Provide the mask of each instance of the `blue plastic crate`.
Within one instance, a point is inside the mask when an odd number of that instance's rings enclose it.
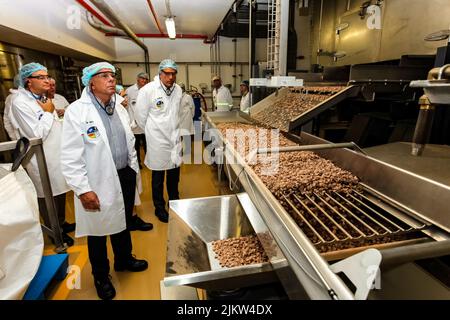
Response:
[[[66,276],[67,272],[68,264],[68,254],[55,254],[53,255],[43,256],[38,270],[35,276],[31,282],[22,300],[45,300],[45,291],[53,279],[60,281],[64,280]]]

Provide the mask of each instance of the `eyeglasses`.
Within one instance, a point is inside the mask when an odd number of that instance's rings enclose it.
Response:
[[[93,75],[92,77],[97,76],[99,76],[104,79],[108,79],[108,77],[111,77],[112,79],[116,79],[116,74],[112,72],[104,71],[106,72],[99,72]]]
[[[162,71],[162,73],[163,73],[167,76],[174,76],[178,73],[176,72],[170,72]]]
[[[47,81],[51,79],[52,79],[52,77],[48,75],[40,75],[36,76],[30,76],[26,78],[28,78],[37,79],[41,81],[43,80]]]

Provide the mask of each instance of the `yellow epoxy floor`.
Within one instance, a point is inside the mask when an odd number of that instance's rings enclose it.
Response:
[[[161,223],[155,215],[151,194],[151,171],[145,167],[141,170],[143,188],[143,192],[140,196],[142,205],[135,207],[135,211],[145,221],[153,223],[154,227],[151,231],[132,231],[133,254],[139,259],[146,259],[149,263],[149,268],[142,272],[115,272],[113,268],[113,253],[108,239],[108,257],[110,261],[112,281],[116,289],[117,294],[115,299],[142,299],[151,300],[160,299],[160,281],[164,278],[166,258],[167,228],[169,224]],[[75,278],[75,273],[71,273],[66,280],[55,286],[49,296],[50,299],[86,300],[98,300],[91,273],[91,267],[88,258],[86,238],[77,238],[74,246],[69,248],[69,264],[76,266],[73,270],[80,269],[80,288],[68,289],[69,278]],[[212,196],[223,194],[229,194],[227,182],[219,183],[217,179],[217,170],[207,164],[189,164],[182,165],[179,188],[181,199]],[[68,194],[66,208],[66,217],[69,222],[74,222],[73,201],[73,193]],[[45,248],[48,255],[53,253],[51,244],[47,244]],[[164,197],[167,201],[167,193]],[[73,233],[69,234],[73,237]]]

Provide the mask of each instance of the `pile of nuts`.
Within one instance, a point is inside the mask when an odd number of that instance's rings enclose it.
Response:
[[[279,163],[277,171],[270,175],[265,174],[263,169],[266,164],[263,158],[259,158],[257,163],[248,163],[253,170],[296,222],[305,234],[321,253],[351,248],[408,239],[413,235],[396,234],[394,230],[389,230],[395,234],[385,234],[385,230],[366,216],[360,214],[357,209],[346,209],[354,211],[353,215],[344,209],[346,201],[336,197],[341,204],[336,203],[328,196],[337,193],[343,195],[357,191],[361,191],[358,178],[351,173],[338,167],[331,162],[310,151],[296,151],[277,153]],[[225,140],[227,129],[237,130],[241,129],[244,133],[248,130],[271,130],[261,126],[237,123],[221,123],[217,125]],[[245,144],[244,157],[257,147],[270,147],[270,138],[268,138],[269,146],[254,145],[249,143],[249,137],[247,133],[244,140],[239,142]],[[298,145],[280,132],[279,141],[279,146],[293,146]],[[377,237],[366,225],[368,225],[381,235]],[[234,147],[236,151],[243,150],[238,148],[238,141],[234,140]],[[362,236],[350,224],[355,226],[366,236]],[[381,220],[380,219],[379,223],[391,228]],[[350,237],[349,239],[342,229],[346,230]],[[332,222],[327,215],[333,219],[336,223]],[[360,206],[357,202],[353,206]],[[266,137],[270,137],[269,132]],[[236,243],[235,248],[239,248]],[[243,253],[239,251],[238,255]],[[358,216],[359,220],[354,217]]]
[[[289,123],[291,121],[307,111],[317,106],[344,88],[345,87],[299,87],[293,89],[285,96],[266,108],[255,114],[251,115],[257,122],[277,128],[284,131],[289,131]]]
[[[309,194],[313,192],[320,193],[327,191],[346,192],[351,190],[358,189],[358,178],[349,172],[336,166],[330,161],[325,159],[310,151],[298,151],[294,152],[283,152],[271,156],[279,156],[279,164],[277,169],[273,174],[265,175],[264,171],[266,164],[264,161],[264,157],[260,157],[258,162],[250,165],[255,172],[267,187],[275,196],[278,200],[282,200],[284,195],[294,193],[304,193]],[[237,123],[221,123],[217,125],[223,136],[226,140],[227,129],[231,129],[235,130],[241,129],[245,132],[250,129],[270,130],[253,125]],[[244,157],[248,155],[252,150],[258,147],[258,145],[250,145],[248,137],[242,141],[234,140],[234,150],[242,150],[243,145],[237,145],[238,142],[245,143],[245,154],[240,154]],[[280,133],[279,142],[280,147],[298,145],[290,140]],[[268,141],[267,149],[271,147],[270,133],[267,133]],[[269,156],[266,161],[274,161]]]
[[[257,237],[254,235],[248,235],[250,236],[235,237],[222,240],[213,241],[212,246],[213,250],[216,255],[215,257],[219,262],[222,267],[228,267],[228,268],[245,265],[268,262],[269,260]]]
[[[263,148],[272,148],[272,133],[272,129],[257,125],[234,122],[230,122],[228,123],[218,123],[216,126],[220,131],[224,139],[227,139],[229,143],[233,143],[233,148],[244,158],[248,156],[251,151],[260,147]],[[278,142],[279,147],[298,145],[296,143],[288,139],[280,131]],[[240,139],[241,135],[244,139]]]

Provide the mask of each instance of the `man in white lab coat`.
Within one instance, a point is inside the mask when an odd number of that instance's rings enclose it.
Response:
[[[146,85],[149,81],[149,75],[141,71],[137,76],[136,83],[128,88],[127,87],[126,93],[129,103],[129,107],[127,108],[132,124],[132,130],[135,135],[136,142],[135,147],[139,164],[140,170],[142,167],[140,157],[140,148],[142,144],[145,154],[147,150],[146,147],[145,133],[143,129],[139,127],[136,123],[134,113],[135,115],[136,102],[138,94],[140,89]]]
[[[69,105],[69,103],[64,96],[60,95],[56,93],[56,83],[55,79],[52,78],[49,80],[50,84],[50,88],[47,93],[47,97],[51,99],[55,107],[55,109],[59,117],[62,118],[64,115],[65,110]]]
[[[250,110],[250,101],[249,86],[249,82],[246,80],[245,80],[241,82],[240,87],[241,96],[240,107],[240,111],[249,114]]]
[[[58,121],[58,117],[52,100],[47,98],[46,94],[50,87],[50,78],[46,68],[40,64],[32,62],[23,66],[19,72],[21,84],[16,95],[12,101],[11,109],[12,115],[20,137],[33,138],[41,138],[43,141],[43,147],[55,204],[58,216],[58,220],[61,227],[65,228],[65,210],[66,194],[69,190],[61,171],[60,160],[60,145],[62,128],[62,124]],[[26,168],[29,175],[35,186],[38,198],[39,209],[44,221],[45,225],[50,226],[50,222],[45,201],[45,197],[41,181],[41,174],[39,171],[36,156],[33,157]],[[63,239],[66,244],[70,246],[75,242],[65,233],[71,230],[66,230],[63,234]]]
[[[137,123],[141,128],[145,128],[145,132],[147,144],[147,152],[144,163],[148,168],[152,170],[152,193],[155,210],[155,215],[163,222],[168,223],[168,213],[165,206],[165,201],[163,195],[164,179],[167,172],[167,189],[170,200],[174,200],[179,199],[178,186],[180,173],[181,157],[181,147],[179,129],[179,118],[182,90],[176,83],[177,65],[173,60],[167,59],[162,61],[159,66],[159,74],[155,76],[154,80],[139,90],[136,106],[136,111],[135,115]]]
[[[216,112],[217,111],[229,111],[232,109],[233,105],[233,99],[229,89],[227,87],[223,86],[221,78],[218,76],[216,76],[212,78],[213,87],[214,87],[212,94],[213,98],[213,104]]]
[[[11,140],[17,140],[20,136],[17,130],[17,126],[13,117],[11,110],[12,103],[13,99],[16,95],[20,86],[20,76],[18,73],[14,78],[13,89],[9,89],[9,94],[5,100],[4,115],[3,117],[4,127],[8,135]]]
[[[180,134],[182,138],[183,144],[183,156],[185,156],[189,159],[191,151],[191,137],[194,133],[194,124],[193,119],[195,112],[195,105],[192,96],[186,92],[184,83],[179,83],[182,90],[182,96],[180,106]]]
[[[106,236],[110,235],[114,256],[114,270],[119,271],[142,271],[148,268],[147,261],[133,258],[130,231],[126,228],[131,218],[134,202],[138,167],[134,142],[134,136],[129,125],[128,113],[120,103],[115,92],[116,78],[114,66],[106,62],[99,62],[83,69],[82,81],[85,86],[81,98],[70,105],[66,110],[63,125],[63,136],[61,146],[61,168],[67,182],[75,194],[76,237],[87,236],[88,249],[95,286],[100,299],[113,299],[116,293],[109,276],[109,262],[107,256]]]

